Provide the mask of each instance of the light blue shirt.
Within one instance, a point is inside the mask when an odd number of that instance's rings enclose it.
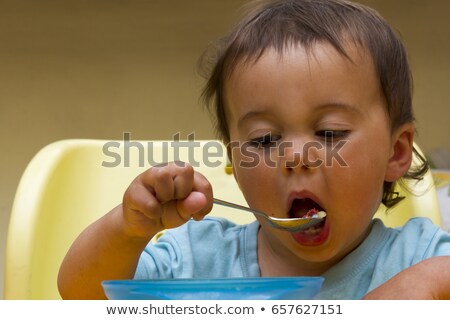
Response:
[[[167,231],[155,244],[149,244],[141,256],[135,275],[135,279],[198,278],[260,277],[257,255],[257,236],[259,225],[257,221],[247,225],[237,225],[224,219],[206,217],[202,222],[190,221],[179,228]],[[362,244],[337,264],[322,275],[326,279],[317,299],[360,299],[368,292],[382,284],[402,270],[433,256],[450,255],[450,235],[434,225],[428,219],[414,218],[401,228],[388,228],[378,219],[373,220],[371,232]]]

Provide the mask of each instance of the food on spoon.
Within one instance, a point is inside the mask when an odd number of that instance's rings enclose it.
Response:
[[[301,199],[296,199],[292,202],[291,207],[289,211],[289,217],[294,218],[311,218],[324,219],[327,215],[323,208],[319,204],[313,200],[309,198],[305,198]]]
[[[302,218],[317,218],[322,219],[327,215],[325,211],[319,211],[318,209],[314,208],[310,209]]]

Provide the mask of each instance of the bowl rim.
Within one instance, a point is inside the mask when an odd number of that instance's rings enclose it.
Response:
[[[314,286],[317,285],[322,286],[325,278],[318,276],[312,277],[251,277],[215,278],[185,278],[163,279],[136,279],[114,280],[106,280],[101,283],[105,288],[120,287],[124,288],[129,287],[158,287],[163,288],[165,287],[173,289],[176,287],[180,289],[185,288],[189,289],[201,287],[204,289],[205,287],[210,288],[219,287],[223,289],[225,287],[230,288],[238,286],[239,287],[283,287],[284,289],[293,288],[298,288],[300,285],[304,287]]]

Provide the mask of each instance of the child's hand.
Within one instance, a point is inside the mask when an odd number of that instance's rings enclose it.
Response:
[[[427,259],[400,272],[385,283],[367,294],[363,299],[374,300],[420,300],[443,299],[450,299],[450,257],[446,256],[442,257],[435,257]]]
[[[208,180],[199,173],[194,171],[191,165],[185,163],[177,162],[153,167],[141,174],[133,181],[124,194],[122,207],[123,217],[126,225],[125,229],[128,235],[149,238],[163,230],[177,227],[187,222],[191,217],[196,220],[200,220],[211,211],[213,203],[212,187]]]
[[[194,171],[191,165],[179,163],[171,163],[151,168],[138,176],[130,185],[124,194],[123,203],[93,223],[80,234],[71,247],[61,266],[58,278],[58,287],[63,298],[68,299],[94,299],[105,298],[101,282],[108,279],[128,279],[133,278],[141,254],[150,239],[160,231],[169,228],[180,226],[192,217],[197,220],[201,219],[211,210],[213,202],[211,185],[204,176]]]

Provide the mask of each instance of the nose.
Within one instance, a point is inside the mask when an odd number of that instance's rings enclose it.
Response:
[[[297,140],[285,141],[280,146],[280,152],[281,166],[285,172],[298,172],[306,170],[311,170],[321,165],[321,161],[318,156],[317,152],[322,146],[317,142],[311,141],[307,141],[296,139]]]

